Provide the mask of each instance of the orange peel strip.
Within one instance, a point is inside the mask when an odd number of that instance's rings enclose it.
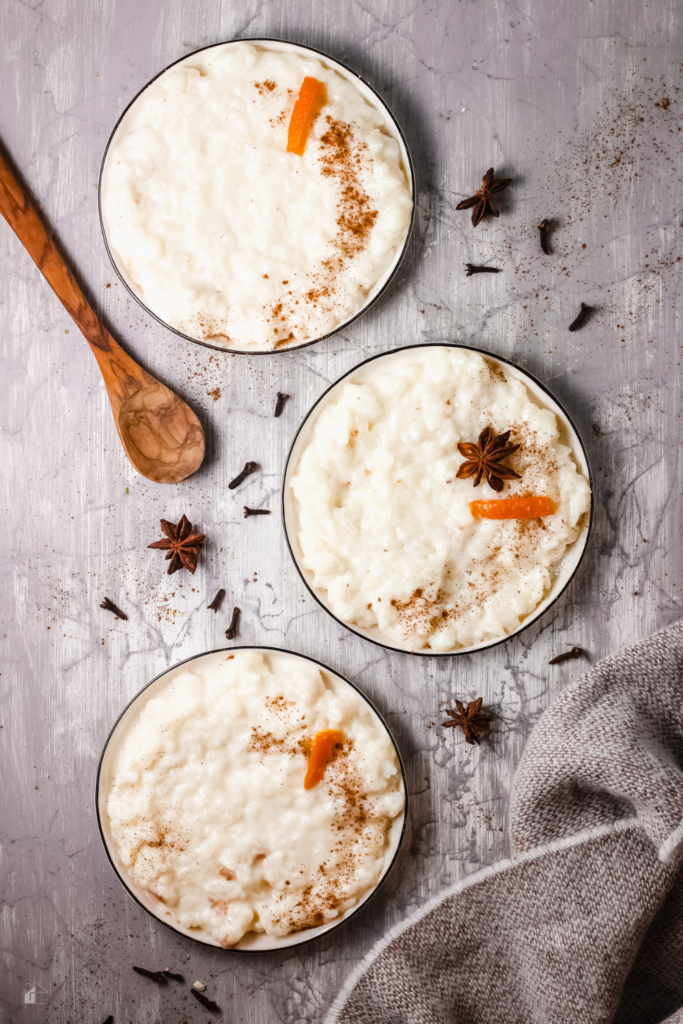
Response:
[[[323,82],[311,77],[305,77],[295,103],[290,120],[288,135],[287,151],[301,156],[304,152],[308,136],[314,119],[325,102],[325,86]]]
[[[313,739],[308,761],[307,769],[304,781],[304,789],[309,790],[319,783],[323,778],[334,747],[344,742],[344,734],[340,730],[330,729],[317,731]]]
[[[557,506],[551,498],[544,496],[530,495],[526,496],[514,496],[503,499],[493,500],[476,500],[469,503],[472,515],[476,518],[483,518],[496,520],[534,518],[552,515],[557,511]]]

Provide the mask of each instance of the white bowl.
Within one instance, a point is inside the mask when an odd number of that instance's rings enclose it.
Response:
[[[118,718],[105,743],[97,770],[95,799],[98,828],[109,860],[124,888],[145,910],[172,930],[204,945],[221,949],[220,944],[208,934],[188,929],[174,921],[154,897],[131,879],[120,858],[111,836],[105,800],[112,777],[112,770],[116,744],[140,713],[145,703],[157,695],[162,688],[175,674],[214,660],[219,661],[225,657],[226,650],[233,652],[239,650],[278,653],[315,664],[323,673],[326,681],[334,690],[349,688],[362,697],[379,724],[391,739],[401,771],[401,784],[404,797],[404,811],[392,823],[383,869],[378,883],[342,915],[327,924],[281,937],[274,937],[261,933],[246,933],[238,943],[226,951],[255,952],[279,950],[307,943],[336,928],[356,914],[379,889],[396,859],[405,833],[407,808],[407,793],[404,767],[399,751],[384,720],[369,699],[352,683],[314,659],[277,648],[254,646],[250,647],[233,647],[209,652],[186,660],[165,671],[147,684],[132,700]]]
[[[232,348],[211,344],[180,331],[167,323],[143,302],[125,269],[116,259],[110,246],[102,200],[102,185],[108,154],[117,133],[128,113],[141,95],[153,82],[171,68],[193,63],[197,54],[218,46],[228,46],[246,42],[263,49],[278,52],[293,52],[308,56],[312,55],[323,64],[354,84],[363,96],[385,119],[384,129],[398,144],[405,173],[409,183],[413,204],[410,223],[404,242],[397,251],[389,267],[371,290],[362,306],[332,331],[313,339],[279,349],[278,352],[288,352],[307,347],[334,335],[346,328],[371,307],[386,289],[396,273],[408,246],[415,215],[415,176],[411,157],[401,129],[387,105],[371,85],[345,65],[320,50],[283,40],[264,38],[240,38],[201,48],[165,67],[140,90],[122,113],[111,134],[103,155],[98,184],[98,204],[100,221],[105,247],[113,267],[122,283],[147,313],[172,332],[185,339],[215,350],[233,354],[273,354],[274,349]]]
[[[327,405],[338,398],[347,382],[361,383],[373,371],[377,360],[385,360],[388,368],[393,361],[401,360],[406,352],[433,347],[461,348],[479,353],[492,363],[500,365],[513,377],[523,382],[539,406],[552,411],[557,418],[560,429],[560,440],[571,449],[579,470],[589,482],[592,496],[592,478],[585,447],[568,414],[544,386],[537,379],[508,360],[477,348],[443,343],[428,343],[397,349],[371,357],[349,371],[324,392],[305,417],[292,443],[285,467],[282,492],[283,523],[286,541],[298,572],[312,596],[344,628],[384,648],[425,657],[451,657],[491,648],[511,638],[527,628],[555,603],[566,588],[577,570],[585,552],[592,524],[593,503],[582,518],[579,536],[567,549],[557,569],[552,586],[538,606],[522,620],[517,628],[504,636],[472,645],[442,652],[427,650],[407,651],[391,642],[386,632],[376,626],[364,627],[341,620],[333,613],[326,593],[313,586],[313,573],[302,565],[303,557],[298,540],[299,524],[299,504],[292,492],[290,481],[296,470],[303,450],[309,442],[318,417]]]

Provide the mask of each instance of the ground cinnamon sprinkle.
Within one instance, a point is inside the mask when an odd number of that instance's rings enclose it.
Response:
[[[275,924],[285,920],[288,930],[295,932],[322,925],[330,918],[330,912],[339,913],[345,909],[345,892],[357,869],[359,857],[367,846],[376,846],[379,840],[378,825],[368,805],[368,796],[349,756],[354,746],[352,740],[346,740],[342,745],[335,747],[327,767],[324,785],[328,788],[331,797],[337,802],[339,809],[332,822],[332,828],[340,835],[336,847],[338,854],[333,865],[323,862],[318,866],[316,881],[304,889],[293,911],[289,910],[286,917],[276,919]],[[256,739],[256,748],[268,750],[272,741],[271,736]],[[384,840],[390,826],[386,824]]]
[[[254,85],[261,96],[268,94],[266,93],[271,93],[275,90],[277,86],[276,82],[271,80],[267,80],[262,82],[254,82]]]
[[[438,588],[435,581],[426,593],[424,588],[417,588],[406,601],[392,599],[390,603],[395,610],[404,635],[408,636],[415,632],[428,636],[440,629],[449,621],[456,622],[473,609],[484,609],[491,593],[511,575],[516,575],[520,564],[528,560],[530,551],[540,544],[548,528],[542,519],[507,520],[500,530],[508,557],[515,565],[507,564],[499,558],[501,546],[494,547],[485,558],[472,562],[466,574],[470,579],[457,582],[458,573],[453,565],[448,568],[445,576],[457,579],[454,590],[445,579]],[[545,489],[544,481],[559,469],[554,451],[540,441],[535,431],[525,421],[511,426],[511,442],[520,444],[520,450],[509,459],[510,466],[521,474],[531,493],[536,489]],[[508,379],[502,368],[489,365],[491,376],[504,382]]]
[[[349,757],[354,748],[353,740],[348,739],[335,747],[327,764],[324,783],[333,801],[339,808],[330,826],[340,835],[336,845],[338,854],[332,867],[325,862],[319,865],[315,882],[304,889],[294,909],[287,911],[286,925],[289,931],[295,932],[321,925],[329,920],[331,911],[337,913],[344,908],[344,893],[356,872],[359,858],[368,845],[376,846],[378,841],[378,823],[373,820],[362,782]],[[264,755],[276,751],[294,757],[307,757],[311,746],[310,736],[296,740],[276,737],[272,732],[253,727],[248,749]],[[286,715],[291,709],[289,703],[280,697],[266,700],[268,710]],[[386,823],[384,839],[390,826]],[[284,918],[278,918],[274,923],[280,923]]]
[[[195,327],[199,328],[198,332],[206,341],[217,340],[215,341],[230,343],[231,339],[225,332],[220,329],[221,325],[209,314],[200,313],[195,319]]]
[[[154,885],[142,880],[148,871],[153,874],[159,863],[160,857],[170,862],[178,853],[182,853],[187,847],[189,836],[180,826],[168,826],[162,813],[158,818],[153,817],[141,830],[139,843],[132,853],[131,860],[131,867],[139,873],[141,886],[162,903],[166,903],[164,897],[155,889]],[[149,825],[155,826],[156,838],[151,840],[146,833]]]
[[[280,338],[275,344],[274,347],[276,349],[288,343],[292,340],[295,340],[295,335],[291,331],[288,336]]]
[[[282,739],[277,737],[271,732],[266,732],[253,725],[251,738],[246,751],[253,751],[261,753],[266,753],[278,749],[292,756],[301,752],[297,748],[290,745],[287,739]]]
[[[323,177],[336,177],[340,188],[338,207],[339,215],[337,219],[338,233],[332,244],[339,250],[340,255],[335,261],[325,261],[328,268],[340,272],[343,268],[343,262],[359,254],[366,247],[379,212],[371,208],[371,201],[362,184],[360,173],[367,146],[356,142],[350,124],[333,120],[329,114],[325,119],[328,127],[319,140],[323,149],[320,159]]]
[[[363,185],[362,170],[372,161],[367,152],[367,145],[356,140],[351,125],[327,115],[325,119],[326,129],[319,139],[321,172],[322,177],[334,179],[338,189],[336,222],[337,232],[331,243],[333,254],[323,261],[319,273],[308,274],[312,285],[304,293],[306,304],[315,306],[325,313],[332,313],[335,303],[335,282],[351,261],[367,248],[379,211],[372,208],[372,200]],[[290,291],[270,308],[268,322],[274,323],[275,349],[295,340],[295,335],[291,328],[297,326],[300,315],[296,310],[297,302]]]

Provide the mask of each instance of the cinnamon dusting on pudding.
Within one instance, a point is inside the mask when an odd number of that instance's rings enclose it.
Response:
[[[431,595],[418,587],[407,601],[392,600],[391,605],[395,608],[403,635],[408,637],[416,632],[428,637],[449,623],[456,623],[461,616],[484,616],[492,592],[514,579],[518,574],[523,563],[528,560],[530,550],[543,543],[543,535],[549,529],[542,518],[507,520],[499,543],[484,557],[473,561],[467,572],[466,587],[455,601],[452,585],[459,575],[456,565],[448,565],[441,585],[430,587]],[[520,422],[510,428],[510,443],[519,445],[519,450],[508,457],[509,466],[517,471],[529,490],[548,488],[547,481],[557,475],[558,469],[557,458],[553,449],[539,442],[538,435],[528,423]]]
[[[267,80],[260,82],[254,82],[255,87],[261,96],[271,93],[277,88],[276,82],[271,80]]]
[[[393,745],[382,725],[362,698],[339,679],[328,680],[318,667],[288,654],[238,651],[227,660],[222,655],[177,671],[125,726],[107,770],[108,779],[102,808],[124,876],[158,900],[157,916],[171,924],[194,930],[225,948],[235,945],[248,930],[276,936],[330,922],[376,886],[383,872],[391,827],[404,805],[402,781]],[[311,789],[305,787],[315,737],[338,729],[342,740],[329,753],[322,776]]]
[[[306,277],[313,285],[302,292],[307,304],[326,314],[332,314],[339,299],[335,287],[351,262],[367,248],[379,211],[373,208],[373,202],[363,183],[363,176],[370,170],[372,162],[367,145],[356,138],[351,124],[325,115],[326,129],[318,140],[321,153],[319,160],[322,177],[334,180],[337,187],[337,233],[330,243],[332,254],[323,260],[319,269],[308,273]],[[295,293],[290,289],[271,308],[267,322],[276,324],[274,345],[275,349],[296,340],[295,331],[300,329],[301,314],[297,314]]]
[[[326,772],[324,785],[337,808],[330,827],[340,836],[334,845],[335,857],[334,866],[325,861],[318,866],[316,879],[301,892],[301,897],[293,909],[279,920],[291,933],[322,925],[352,904],[348,898],[348,892],[365,856],[385,846],[388,834],[388,823],[379,824],[373,810],[371,797],[367,792],[359,773],[351,761],[350,755],[354,748],[353,740],[346,740],[342,745],[334,748]]]
[[[203,50],[170,67],[143,91],[122,119],[110,144],[102,176],[102,214],[111,253],[145,305],[173,329],[202,341],[211,340],[221,347],[265,351],[323,338],[360,311],[405,242],[414,204],[399,145],[387,127],[384,112],[368,101],[356,84],[307,55],[279,52],[243,41]],[[288,127],[303,79],[311,76],[324,85],[326,101],[310,130],[303,154],[296,161],[288,150]],[[136,132],[148,131],[144,169],[137,158]],[[274,320],[269,311],[279,303],[283,307]]]
[[[323,177],[333,177],[337,180],[339,193],[337,225],[338,233],[333,243],[340,253],[336,260],[326,261],[323,265],[329,270],[343,271],[344,263],[359,254],[367,245],[379,212],[372,208],[372,202],[363,184],[361,171],[372,162],[367,153],[367,143],[356,141],[350,124],[340,121],[334,121],[328,114],[325,119],[329,127],[319,140],[324,152],[320,158]]]
[[[577,538],[590,503],[590,487],[562,439],[556,414],[536,404],[523,383],[470,349],[429,346],[379,358],[331,391],[309,436],[297,453],[290,484],[296,502],[297,530],[302,566],[337,618],[377,631],[381,640],[403,650],[431,649],[442,653],[507,635],[538,606],[555,582],[565,550]],[[547,504],[537,518],[485,518],[472,513],[473,483],[459,472],[466,455],[460,450],[489,427],[504,442],[505,495],[517,509],[538,507],[521,499],[543,496]],[[477,497],[491,506],[500,494],[483,473]]]

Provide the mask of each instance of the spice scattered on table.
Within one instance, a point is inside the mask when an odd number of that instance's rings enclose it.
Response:
[[[128,616],[122,611],[106,596],[99,607],[113,613],[116,617],[124,620],[128,620]]]
[[[241,612],[240,608],[235,607],[233,611],[231,622],[225,634],[227,640],[232,640],[237,639],[239,623]]]
[[[137,973],[154,981],[159,984],[163,985],[167,984],[167,979],[162,971],[151,971],[137,966],[133,966],[133,970]]]
[[[211,602],[208,604],[208,608],[216,613],[220,608],[224,598],[226,594],[226,589],[221,588],[217,593]]]
[[[198,991],[203,991],[206,989],[206,985],[200,981],[198,980],[193,983],[192,988]]]
[[[251,516],[269,515],[271,510],[259,509],[254,509],[244,506],[244,518],[248,518]]]
[[[548,664],[551,665],[562,663],[568,660],[577,659],[586,654],[585,653],[584,649],[579,646],[574,646],[571,650],[563,653],[550,660]]]
[[[474,476],[474,488],[479,485],[483,477],[497,493],[503,490],[505,479],[521,479],[518,473],[502,465],[502,460],[517,451],[521,445],[508,445],[511,430],[497,436],[491,426],[487,426],[480,434],[478,445],[473,443],[458,443],[458,450],[467,460],[460,466],[456,474],[457,478],[466,479]]]
[[[238,487],[246,477],[254,473],[259,467],[257,463],[253,461],[248,461],[240,473],[229,483],[228,487],[232,490]]]
[[[445,727],[457,727],[463,730],[467,744],[479,744],[479,733],[489,728],[490,722],[490,717],[481,711],[483,699],[480,697],[464,706],[460,700],[455,700],[457,712],[451,709],[446,709],[446,713],[450,716],[450,720],[440,724]]]
[[[496,274],[501,272],[500,268],[485,266],[479,266],[466,263],[465,265],[467,269],[466,276],[467,277],[480,273],[494,273]]]
[[[538,226],[540,234],[540,245],[543,253],[550,256],[552,253],[549,242],[549,234],[552,229],[552,223],[549,219],[545,218]]]
[[[215,1002],[202,994],[202,992],[193,987],[190,990],[192,995],[208,1010],[213,1013],[220,1013],[222,1012]]]
[[[286,394],[277,391],[277,400],[275,408],[274,415],[276,418],[280,416],[283,411],[285,405],[290,396]]]
[[[191,523],[184,514],[178,523],[174,525],[163,519],[159,521],[162,529],[167,538],[151,543],[148,548],[167,550],[166,560],[170,560],[168,575],[172,574],[184,567],[194,574],[197,567],[198,557],[202,549],[205,538],[204,534],[193,531]]]
[[[569,326],[568,331],[573,332],[581,328],[593,311],[594,308],[582,302],[580,311],[576,318]]]
[[[499,212],[491,198],[495,194],[501,192],[508,187],[513,179],[494,179],[494,168],[489,168],[483,178],[482,187],[471,197],[462,201],[456,206],[456,210],[462,210],[473,208],[472,217],[472,224],[476,227],[485,215],[499,216]]]

